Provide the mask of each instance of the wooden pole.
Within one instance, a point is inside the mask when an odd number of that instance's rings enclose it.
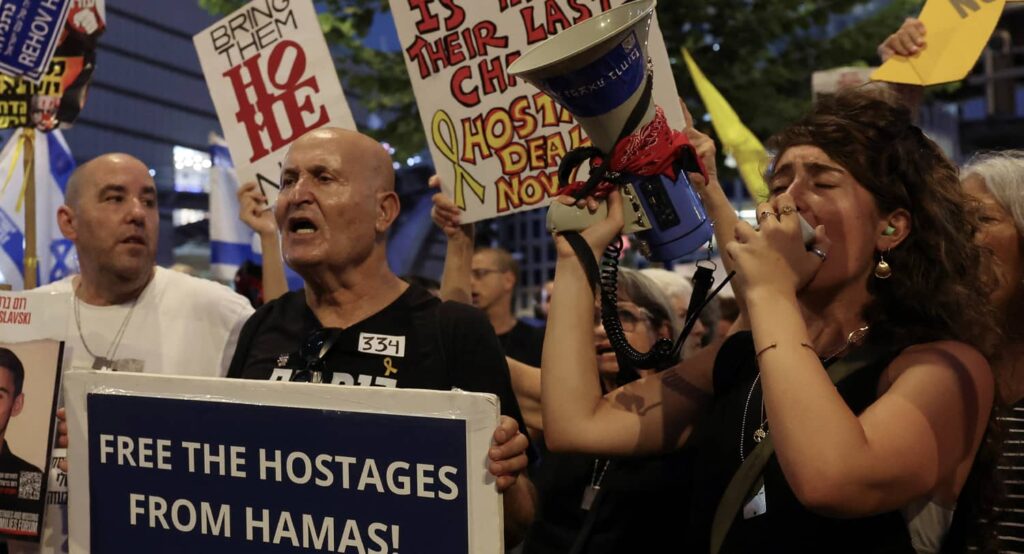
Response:
[[[24,289],[28,290],[37,287],[37,272],[38,262],[36,246],[36,208],[35,185],[35,148],[36,130],[32,128],[25,128],[23,133],[25,138],[24,151],[24,179],[25,201],[24,205],[25,213],[24,219],[25,223],[24,278]]]

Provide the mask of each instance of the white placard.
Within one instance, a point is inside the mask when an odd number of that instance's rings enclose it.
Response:
[[[557,167],[564,154],[582,143],[585,136],[571,115],[529,84],[508,75],[506,69],[515,59],[551,35],[624,2],[620,0],[551,0],[541,3],[518,0],[447,0],[440,2],[420,0],[389,0],[433,160],[447,193],[463,211],[462,222],[471,222],[545,206],[557,190]],[[684,121],[664,41],[655,19],[651,29],[648,47],[654,70],[654,101],[664,109],[669,123],[674,129],[683,129]]]
[[[173,544],[187,551],[243,552],[278,544],[286,551],[310,551],[285,546],[315,539],[305,531],[313,527],[326,534],[326,520],[332,517],[333,535],[314,551],[423,552],[442,539],[453,543],[442,551],[491,554],[503,552],[502,501],[488,468],[488,450],[500,415],[497,397],[489,394],[357,387],[86,371],[75,371],[66,376],[65,395],[69,428],[71,554],[98,552],[134,552],[132,544]],[[203,501],[209,516],[201,525],[187,525],[188,504],[200,512]],[[330,495],[315,503],[296,498],[303,494]],[[434,445],[447,440],[465,447],[455,451]],[[463,505],[456,517],[442,515],[439,510]],[[295,533],[281,535],[286,512]],[[365,440],[345,440],[345,436],[368,436]],[[467,531],[466,537],[455,531],[461,524]],[[99,489],[103,497],[89,499]],[[161,513],[163,501],[171,511]],[[366,549],[353,546],[358,539]]]
[[[310,0],[254,0],[193,37],[201,65],[241,183],[256,181],[271,202],[276,199],[281,163],[289,144],[310,130],[326,126],[355,129],[355,124],[343,92],[313,5]]]

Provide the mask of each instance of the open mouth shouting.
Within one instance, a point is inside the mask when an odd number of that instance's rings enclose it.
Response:
[[[287,228],[288,232],[291,234],[303,236],[315,234],[319,229],[312,219],[304,216],[293,216],[288,219]]]
[[[124,244],[138,246],[146,246],[147,242],[143,234],[131,234],[124,238],[119,241],[120,244]]]

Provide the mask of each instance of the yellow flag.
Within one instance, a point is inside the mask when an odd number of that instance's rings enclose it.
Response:
[[[873,80],[926,86],[961,80],[966,77],[977,61],[994,30],[1007,0],[927,0],[919,18],[926,28],[925,46],[919,53],[910,57],[894,56],[885,62],[871,76]]]
[[[711,119],[715,130],[726,154],[731,155],[735,160],[742,178],[751,196],[756,199],[764,199],[769,192],[762,173],[767,166],[768,155],[764,146],[752,132],[744,125],[735,112],[721,94],[705,76],[696,64],[687,50],[683,49],[682,53],[698,92]]]

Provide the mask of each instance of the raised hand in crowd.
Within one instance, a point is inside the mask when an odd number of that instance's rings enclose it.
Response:
[[[906,19],[899,29],[884,40],[877,48],[877,52],[883,63],[895,55],[909,57],[918,54],[926,45],[925,37],[926,31],[924,24],[920,20],[911,17]]]
[[[263,301],[267,302],[279,297],[289,291],[282,258],[277,224],[274,218],[273,210],[255,182],[249,182],[240,186],[236,194],[239,202],[239,219],[252,229],[260,237],[263,265],[262,269]]]
[[[262,238],[275,236],[278,231],[273,212],[272,206],[269,205],[267,197],[263,195],[256,182],[248,182],[239,187],[236,193],[240,207],[239,218]]]
[[[435,175],[428,180],[428,187],[438,190],[432,197],[433,205],[431,212],[431,219],[444,233],[448,240],[441,284],[440,295],[441,299],[471,304],[472,298],[470,278],[474,251],[475,229],[472,223],[462,224],[460,220],[461,213],[452,199],[440,190],[442,182],[439,176]]]
[[[431,217],[434,222],[444,233],[449,240],[472,240],[474,236],[474,227],[473,223],[461,224],[461,211],[450,197],[440,190],[442,186],[442,181],[438,175],[432,175],[428,181],[428,186],[438,191],[432,197],[433,206],[431,212]]]
[[[878,55],[883,63],[895,56],[909,57],[918,55],[927,45],[925,40],[926,30],[924,24],[916,18],[907,18],[898,30],[886,38],[877,48]],[[900,99],[916,116],[916,112],[923,99],[924,88],[918,85],[890,83],[890,88],[897,94]]]
[[[439,176],[435,175],[428,180],[429,187],[439,190],[432,198],[433,204],[431,215],[432,220],[444,233],[448,240],[441,284],[440,295],[442,299],[471,304],[472,298],[470,278],[474,251],[475,228],[474,224],[462,224],[460,220],[461,212],[450,197],[440,190],[442,182]],[[508,364],[514,392],[520,405],[524,420],[534,440],[540,440],[538,431],[542,430],[540,403],[540,368],[506,357]]]

